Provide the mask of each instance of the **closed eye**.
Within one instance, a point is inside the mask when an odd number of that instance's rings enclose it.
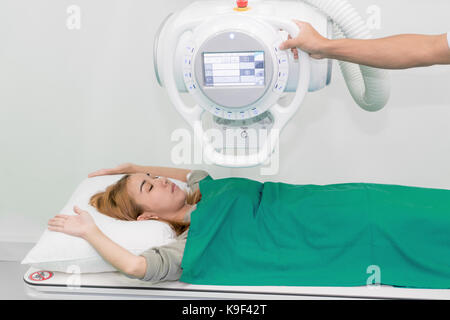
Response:
[[[151,191],[153,187],[153,185],[147,181],[145,180],[143,180],[140,186],[140,192],[142,192],[142,189],[145,183],[151,184],[150,185],[150,187],[148,191]]]

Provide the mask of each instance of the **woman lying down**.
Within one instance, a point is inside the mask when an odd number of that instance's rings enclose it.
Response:
[[[101,232],[88,212],[75,207],[76,215],[57,215],[48,222],[48,229],[83,238],[91,244],[103,258],[128,277],[150,281],[179,280],[187,283],[209,285],[273,285],[296,286],[359,286],[371,283],[420,288],[450,288],[450,190],[367,183],[349,183],[329,185],[298,185],[270,182],[263,183],[243,178],[212,179],[206,171],[124,164],[112,169],[103,169],[88,175],[126,174],[122,179],[90,198],[90,204],[106,215],[121,220],[143,220],[154,219],[168,223],[177,234],[176,240],[164,246],[151,248],[137,256],[116,244]],[[188,193],[178,187],[167,178],[176,179],[188,183]]]
[[[48,229],[83,238],[91,244],[104,259],[121,272],[128,276],[149,281],[172,280],[178,280],[181,275],[181,263],[189,226],[190,214],[194,209],[200,197],[198,182],[209,174],[204,171],[193,171],[182,169],[158,167],[148,167],[131,164],[124,164],[112,169],[104,169],[91,173],[89,177],[111,174],[127,174],[104,191],[96,194],[90,199],[90,205],[94,206],[99,212],[116,219],[131,221],[135,220],[139,221],[153,219],[166,222],[173,228],[177,236],[176,241],[164,246],[153,248],[137,256],[116,244],[101,232],[88,212],[75,207],[74,211],[79,215],[57,215],[48,222]],[[176,179],[187,183],[189,192],[188,194],[167,178]]]

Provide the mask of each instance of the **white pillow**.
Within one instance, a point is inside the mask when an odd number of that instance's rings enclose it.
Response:
[[[62,214],[75,215],[72,208],[76,205],[89,212],[102,232],[119,245],[137,255],[150,248],[163,245],[173,241],[176,235],[168,224],[155,220],[139,221],[125,221],[114,219],[98,212],[95,208],[89,205],[89,200],[91,196],[100,191],[104,191],[106,187],[118,181],[123,175],[108,175],[85,179],[77,188],[65,206],[60,212]],[[117,271],[114,267],[104,260],[90,244],[83,239],[46,229],[37,243],[26,256],[22,262],[38,269],[71,273],[75,272],[86,273]],[[186,182],[170,179],[182,189],[187,190]]]

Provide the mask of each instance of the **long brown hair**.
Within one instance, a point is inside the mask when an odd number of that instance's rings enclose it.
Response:
[[[90,198],[89,204],[96,208],[99,212],[116,219],[128,221],[135,221],[139,215],[140,215],[144,212],[143,208],[136,203],[129,195],[126,186],[130,175],[125,175],[114,184],[107,187],[105,191],[99,192]],[[162,221],[168,223],[175,232],[177,236],[181,234],[189,228],[190,224],[189,222],[182,222],[165,219],[158,219],[158,221]],[[188,192],[186,199],[186,203],[191,205],[195,204],[200,200],[201,196],[198,188],[195,192]]]

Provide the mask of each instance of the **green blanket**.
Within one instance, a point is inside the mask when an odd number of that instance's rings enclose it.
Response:
[[[296,185],[269,182],[263,183],[242,178],[213,179],[208,177],[200,182],[202,197],[191,217],[191,223],[182,263],[183,272],[180,281],[193,284],[216,285],[269,285],[292,286],[357,286],[373,283],[407,287],[428,288],[450,288],[450,190],[363,183],[354,183],[327,185]]]

